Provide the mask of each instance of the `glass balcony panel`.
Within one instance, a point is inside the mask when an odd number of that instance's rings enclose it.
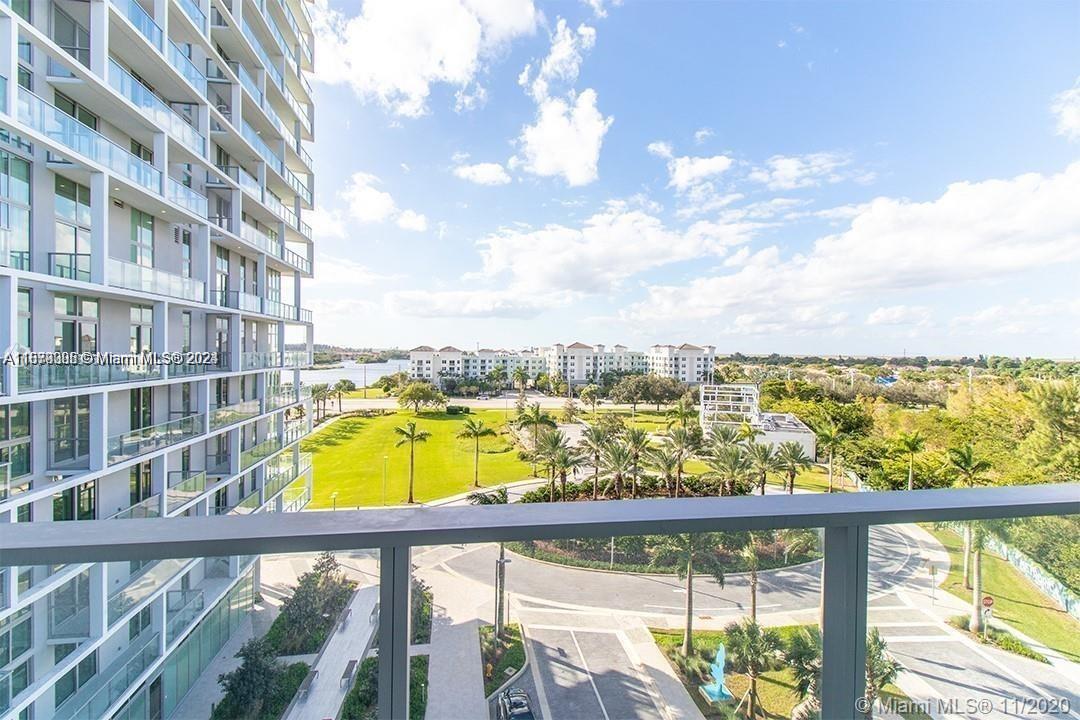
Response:
[[[282,259],[286,262],[292,265],[304,273],[311,273],[311,263],[309,259],[287,248],[284,251],[284,256]]]
[[[266,253],[276,257],[281,258],[283,254],[280,244],[276,241],[271,239],[267,234],[246,222],[242,222],[240,226],[240,237],[244,240]]]
[[[208,32],[207,16],[199,9],[197,4],[192,0],[178,0],[180,7],[200,31],[205,36]]]
[[[176,444],[203,434],[205,430],[205,419],[203,414],[194,414],[148,427],[114,435],[108,438],[107,446],[108,464],[112,464]]]
[[[284,88],[284,82],[281,74],[274,64],[245,19],[242,22],[242,31],[244,35],[248,40],[259,57],[261,61],[269,79],[280,88]]]
[[[23,270],[30,270],[30,251],[14,249],[14,236],[10,228],[0,228],[0,266]]]
[[[168,371],[169,377],[185,377],[198,375],[210,372],[228,371],[230,369],[229,354],[225,352],[217,351],[210,351],[216,354],[216,362],[203,363],[199,362],[185,362],[168,365]]]
[[[167,185],[168,191],[167,196],[170,201],[190,211],[200,217],[206,217],[208,204],[207,198],[203,195],[184,185],[173,178],[169,177]]]
[[[313,364],[313,353],[309,353],[305,350],[293,350],[284,352],[284,365],[287,367],[307,367]]]
[[[190,563],[189,559],[174,559],[158,560],[146,566],[136,575],[131,577],[119,588],[110,594],[108,600],[108,623],[110,628],[131,609],[172,579]]]
[[[54,716],[55,720],[95,720],[105,716],[106,712],[159,657],[159,635],[145,630],[141,635],[137,636],[117,658],[105,668],[101,670],[58,708]]]
[[[193,278],[187,278],[154,268],[146,267],[114,258],[108,258],[108,284],[116,287],[200,302],[205,299],[205,284],[200,280]]]
[[[245,170],[241,167],[237,167],[237,174],[236,178],[241,188],[249,193],[256,199],[261,201],[263,198],[263,190],[257,178]]]
[[[155,518],[161,516],[160,507],[160,495],[154,495],[135,504],[112,515],[109,519],[138,519]]]
[[[241,370],[249,370],[264,369],[274,367],[280,367],[282,364],[282,353],[275,351],[249,351],[242,353]]]
[[[168,51],[169,60],[174,66],[184,77],[199,93],[203,97],[207,95],[206,84],[206,77],[198,69],[189,57],[174,43],[170,40]]]
[[[50,274],[57,277],[85,282],[90,282],[91,278],[90,262],[91,256],[87,253],[48,253]]]
[[[143,382],[160,378],[162,373],[159,367],[145,364],[127,365],[110,364],[104,365],[49,365],[22,366],[18,368],[18,382],[20,392],[36,392],[94,385],[134,382]]]
[[[20,122],[95,163],[105,166],[150,191],[161,194],[162,178],[160,171],[67,114],[20,86],[18,90],[18,118]]]
[[[169,471],[168,476],[168,488],[166,502],[166,511],[170,516],[205,491],[207,476],[205,471]]]
[[[209,421],[210,429],[213,430],[258,416],[261,412],[260,403],[257,399],[227,405],[212,407],[209,413]]]
[[[279,175],[283,173],[283,163],[281,157],[272,150],[258,134],[248,123],[244,122],[241,131],[242,136],[252,145],[259,154]]]
[[[186,630],[205,608],[206,600],[204,591],[200,589],[193,589],[189,590],[174,590],[166,593],[166,641],[169,645]]]
[[[231,308],[253,313],[263,313],[262,307],[263,301],[259,296],[237,291],[229,291],[222,297],[215,298],[216,304],[223,305]]]
[[[228,514],[243,515],[257,512],[262,503],[262,497],[260,491],[256,489],[234,506],[228,510]]]
[[[289,185],[306,203],[310,205],[312,200],[312,195],[305,182],[302,181],[298,175],[288,168],[285,168],[284,171],[286,180]]]
[[[137,0],[117,0],[114,4],[140,33],[160,52],[164,51],[163,42],[164,35],[161,29]]]
[[[242,86],[251,96],[257,105],[262,106],[264,102],[264,96],[262,91],[260,90],[256,81],[245,68],[242,64],[233,62],[228,65],[239,78]]]
[[[268,439],[249,449],[242,451],[241,458],[241,473],[253,465],[280,450],[282,446],[281,439],[275,436]]]
[[[165,128],[171,136],[198,156],[205,156],[205,138],[191,125],[156,95],[116,62],[110,58],[109,79],[110,85],[139,109],[144,115]]]

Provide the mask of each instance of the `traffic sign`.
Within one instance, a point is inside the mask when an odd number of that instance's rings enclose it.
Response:
[[[982,604],[984,608],[991,608],[994,604],[994,599],[990,596],[984,596],[982,599]]]

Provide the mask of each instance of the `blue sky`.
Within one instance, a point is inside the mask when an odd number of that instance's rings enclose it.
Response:
[[[579,340],[642,346],[656,342],[714,343],[723,351],[950,355],[986,353],[1075,357],[1080,350],[1080,2],[986,3],[815,3],[468,0],[318,2],[313,12],[316,29],[316,279],[304,294],[316,314],[316,341],[362,346],[441,344],[517,347]]]

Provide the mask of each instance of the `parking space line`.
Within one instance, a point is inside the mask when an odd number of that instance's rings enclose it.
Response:
[[[577,651],[586,675],[589,681],[595,696],[599,704],[605,720],[610,720],[604,704],[593,678],[584,654],[573,630],[570,630],[569,633]]]

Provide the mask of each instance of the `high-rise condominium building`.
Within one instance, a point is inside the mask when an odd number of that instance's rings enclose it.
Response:
[[[312,237],[303,215],[312,207],[312,94],[304,74],[313,63],[310,17],[301,0],[0,0],[0,350],[7,351],[102,353],[206,352],[169,363],[110,364],[92,356],[83,364],[0,365],[0,523],[73,523],[95,518],[134,523],[142,518],[299,510],[310,496],[310,463],[297,448],[310,427],[310,402],[298,380],[298,368],[309,362],[312,344],[311,314],[300,305],[301,280],[312,273]],[[250,607],[258,578],[258,558],[230,556],[223,546],[222,557],[0,568],[0,718],[169,718]]]

